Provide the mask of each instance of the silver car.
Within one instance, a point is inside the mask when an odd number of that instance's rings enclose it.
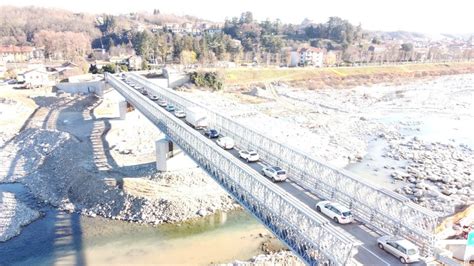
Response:
[[[262,168],[262,172],[264,176],[271,178],[273,182],[281,182],[285,181],[287,177],[286,175],[286,171],[277,166],[270,166]]]
[[[418,248],[412,243],[404,238],[386,235],[381,237],[377,239],[378,247],[390,253],[399,259],[401,263],[406,264],[404,263],[418,262],[420,259]]]

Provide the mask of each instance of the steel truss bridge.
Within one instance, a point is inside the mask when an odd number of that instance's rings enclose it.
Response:
[[[336,265],[351,264],[360,242],[339,227],[334,226],[306,205],[221,148],[179,119],[124,83],[115,76],[106,73],[106,81],[119,92],[205,170],[238,201],[296,253],[302,259],[309,264],[327,264]],[[434,256],[435,237],[434,232],[439,219],[435,213],[412,202],[408,198],[370,183],[362,178],[319,161],[310,155],[272,139],[253,129],[245,126],[224,115],[217,113],[206,106],[189,100],[170,89],[161,87],[136,73],[128,73],[127,78],[153,92],[178,108],[185,110],[190,107],[199,107],[207,111],[209,125],[221,131],[223,135],[232,137],[239,147],[257,150],[261,158],[270,164],[282,167],[287,171],[290,180],[318,197],[338,202],[350,208],[356,219],[380,234],[388,234],[399,235],[411,240],[419,246],[424,256]]]

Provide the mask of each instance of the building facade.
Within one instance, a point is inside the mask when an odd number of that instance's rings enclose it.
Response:
[[[3,62],[7,63],[12,62],[25,62],[30,60],[34,58],[34,47],[26,46],[15,46],[12,45],[8,46],[0,46],[0,61]]]

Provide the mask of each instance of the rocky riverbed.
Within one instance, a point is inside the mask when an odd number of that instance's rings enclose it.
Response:
[[[454,212],[455,208],[473,204],[474,179],[472,175],[474,160],[474,140],[472,136],[474,121],[474,74],[469,74],[420,79],[412,82],[406,82],[401,85],[378,85],[340,89],[330,89],[324,88],[311,90],[289,86],[281,82],[268,83],[265,87],[257,86],[244,90],[214,93],[196,90],[180,92],[184,95],[220,110],[236,120],[278,140],[286,143],[338,167],[352,169],[354,165],[362,165],[356,173],[386,187],[408,196],[414,201],[444,215]]]

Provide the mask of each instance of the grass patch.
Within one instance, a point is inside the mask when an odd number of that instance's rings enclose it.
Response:
[[[470,69],[470,72],[474,72],[474,62],[466,62],[462,63],[448,63],[414,64],[382,66],[351,67],[331,68],[230,68],[222,70],[224,81],[227,86],[244,85],[259,83],[263,83],[275,81],[287,81],[285,82],[300,81],[323,80],[329,79],[338,80],[352,78],[369,78],[372,76],[402,76],[406,75],[413,76],[427,76],[438,73],[456,73],[456,70]]]

